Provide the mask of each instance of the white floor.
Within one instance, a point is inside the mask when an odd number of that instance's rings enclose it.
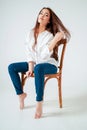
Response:
[[[59,107],[57,99],[57,89],[58,88],[54,87],[50,89],[50,87],[47,87],[45,91],[45,97],[43,107],[43,117],[40,119],[34,119],[35,105],[36,104],[35,100],[35,96],[34,87],[26,87],[25,91],[27,91],[28,95],[25,101],[25,109],[23,110],[19,110],[18,98],[15,94],[14,90],[11,86],[7,88],[9,89],[4,88],[0,93],[0,130],[87,130],[87,93],[83,91],[80,89],[78,94],[78,90],[76,93],[76,88],[74,93],[74,88],[73,87],[71,92],[70,90],[70,94],[68,93],[70,89],[67,91],[66,92],[64,88],[63,91],[63,107],[61,110]],[[81,94],[80,92],[81,90]],[[50,95],[49,93],[50,91]],[[31,82],[32,84],[32,81]]]

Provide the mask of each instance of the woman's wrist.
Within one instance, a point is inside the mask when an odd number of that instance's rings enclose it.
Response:
[[[28,64],[28,68],[30,69],[27,69],[31,72],[32,71],[33,73],[34,64],[31,60]]]

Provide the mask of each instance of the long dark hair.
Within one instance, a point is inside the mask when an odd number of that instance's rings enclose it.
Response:
[[[65,27],[60,19],[54,12],[51,8],[47,7],[44,7],[40,10],[39,15],[40,13],[43,9],[45,9],[49,10],[50,14],[50,22],[47,24],[46,29],[47,30],[53,34],[55,36],[56,33],[62,31],[64,32],[65,36],[65,37],[67,40],[68,42],[69,40],[71,35],[70,34],[70,33],[66,27]],[[37,43],[37,31],[39,27],[38,18],[37,18],[35,26],[33,29],[34,29],[34,32],[35,44]],[[57,61],[58,59],[58,46],[55,46],[55,48],[53,50],[52,58],[53,56]]]

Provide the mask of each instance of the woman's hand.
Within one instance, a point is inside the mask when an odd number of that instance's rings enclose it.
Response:
[[[63,37],[64,39],[64,32],[62,30],[61,32],[57,32],[54,37],[55,42],[57,42],[61,40]]]
[[[54,37],[52,41],[51,40],[49,47],[48,45],[49,51],[52,51],[58,42],[59,41],[63,38],[64,38],[64,32],[62,30],[61,32],[57,32]]]
[[[29,77],[34,73],[32,72],[34,71],[30,70],[26,72],[26,76]]]

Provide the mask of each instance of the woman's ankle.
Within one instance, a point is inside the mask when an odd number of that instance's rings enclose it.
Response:
[[[37,119],[41,118],[42,114],[42,103],[44,102],[41,101],[39,102],[37,102],[36,106],[35,119]]]
[[[23,93],[19,95],[19,97],[20,109],[23,109],[24,107],[24,99],[26,98],[27,94],[25,93]]]

